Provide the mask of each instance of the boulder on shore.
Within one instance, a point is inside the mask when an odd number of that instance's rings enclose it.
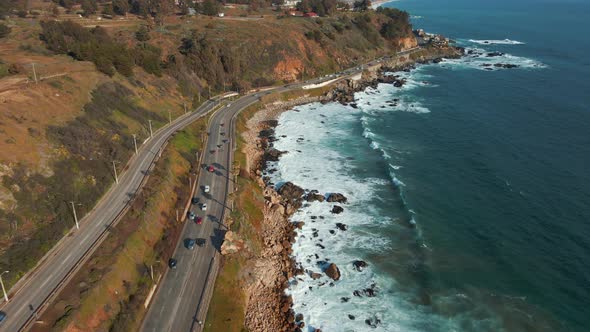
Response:
[[[339,214],[345,210],[340,206],[336,205],[332,208],[331,212],[335,214]]]
[[[339,280],[341,275],[340,276],[340,272],[338,268],[335,263],[330,263],[330,265],[328,266],[324,272],[326,275],[334,280]]]
[[[300,187],[296,185],[291,182],[287,182],[278,189],[278,192],[284,199],[289,200],[297,200],[301,198],[304,193],[304,190]]]
[[[316,201],[323,202],[325,198],[324,197],[323,195],[319,194],[320,193],[316,190],[311,190],[308,194],[304,195],[306,196],[304,197],[307,202],[312,202]]]
[[[341,223],[336,223],[336,227],[340,230],[342,231],[346,231],[348,228],[349,227],[345,224]]]
[[[339,193],[330,193],[327,199],[328,202],[347,203],[347,199],[343,194]]]

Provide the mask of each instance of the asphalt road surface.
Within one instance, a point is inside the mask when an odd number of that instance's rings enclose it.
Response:
[[[192,205],[191,211],[203,219],[201,225],[187,219],[182,235],[173,256],[177,261],[177,267],[167,272],[153,300],[143,325],[143,331],[184,331],[199,330],[198,320],[204,321],[206,317],[197,317],[197,310],[205,291],[214,284],[208,274],[212,267],[215,254],[219,250],[224,237],[225,229],[222,224],[224,213],[230,213],[229,208],[226,204],[226,198],[233,179],[231,172],[232,161],[233,129],[230,121],[240,110],[257,101],[258,97],[249,94],[218,110],[210,121],[207,149],[202,159],[201,170],[195,195],[199,202]],[[192,250],[187,248],[187,239],[198,239],[198,242],[205,242],[204,246],[195,246]],[[203,191],[206,185],[210,188],[209,194]],[[207,204],[206,212],[202,210],[202,203]],[[208,170],[208,166],[214,166],[214,173]]]
[[[11,297],[8,303],[0,304],[0,310],[6,312],[7,316],[4,322],[0,325],[0,331],[16,331],[29,328],[36,319],[41,305],[45,303],[48,298],[66,277],[70,271],[108,228],[130,199],[128,193],[135,193],[145,175],[141,172],[146,170],[158,154],[160,149],[170,135],[189,124],[214,108],[215,101],[207,101],[196,111],[177,119],[170,125],[159,130],[140,148],[139,153],[131,162],[126,172],[119,177],[119,183],[112,188],[89,214],[80,221],[80,229],[72,232],[66,237],[49,253],[45,257],[40,265],[32,272]]]

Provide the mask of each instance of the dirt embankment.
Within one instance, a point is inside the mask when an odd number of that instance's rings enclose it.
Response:
[[[285,185],[289,190],[283,189],[278,193],[261,179],[261,172],[265,158],[265,151],[272,146],[271,139],[274,126],[280,113],[297,105],[320,101],[327,97],[314,97],[304,96],[288,102],[276,102],[267,106],[252,117],[247,123],[248,130],[242,134],[246,144],[243,148],[247,162],[246,169],[248,176],[256,180],[257,184],[264,189],[263,193],[265,202],[263,210],[264,216],[261,226],[260,238],[263,239],[261,254],[256,257],[252,268],[250,282],[246,288],[246,308],[245,327],[251,331],[292,331],[296,329],[295,314],[291,308],[292,304],[292,299],[284,294],[289,279],[299,273],[291,256],[292,251],[291,247],[295,240],[295,230],[297,225],[289,221],[289,217],[301,206],[302,194],[303,190],[293,185]]]

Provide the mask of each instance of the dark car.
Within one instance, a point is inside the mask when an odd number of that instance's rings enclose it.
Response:
[[[0,323],[1,325],[3,321],[4,322],[7,316],[5,312],[1,311],[0,312]]]
[[[195,213],[191,211],[190,210],[187,214],[189,219],[194,221],[196,217]]]
[[[173,269],[176,269],[177,264],[177,260],[173,258],[170,258],[168,262],[169,267]]]
[[[197,204],[199,201],[198,197],[194,197],[191,199],[191,203],[193,204]]]
[[[186,243],[186,245],[187,249],[191,250],[194,249],[195,246],[197,241],[195,240],[197,239],[189,239]]]

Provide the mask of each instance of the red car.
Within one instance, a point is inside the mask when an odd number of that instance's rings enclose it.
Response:
[[[197,216],[195,221],[197,225],[198,224],[202,224],[202,220],[203,218],[199,216]]]
[[[211,172],[215,172],[215,170],[214,166],[210,165],[208,168],[208,171]]]

